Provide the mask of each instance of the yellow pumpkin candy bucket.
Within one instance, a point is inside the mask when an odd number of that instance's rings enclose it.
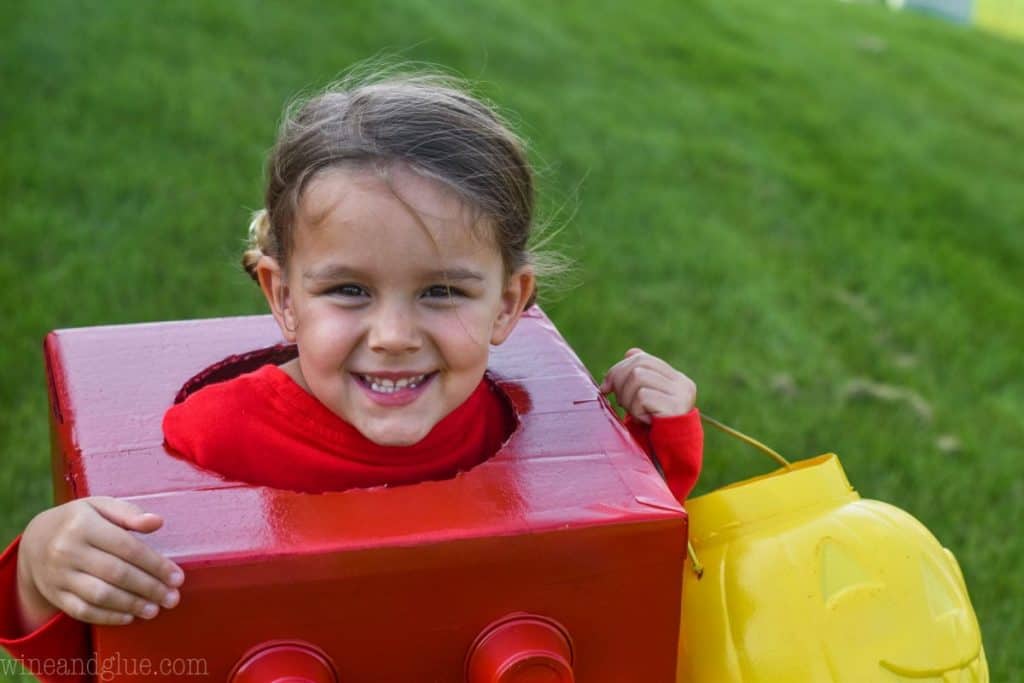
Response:
[[[691,561],[684,580],[678,683],[857,683],[884,682],[981,683],[989,680],[979,626],[957,561],[920,522],[904,511],[883,502],[862,499],[849,482],[836,455],[830,454],[790,464],[756,441],[784,464],[779,470],[734,484],[686,502],[690,523]]]

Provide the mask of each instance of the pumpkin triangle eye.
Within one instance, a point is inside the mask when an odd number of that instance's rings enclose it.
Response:
[[[845,595],[856,589],[865,589],[880,590],[883,585],[874,579],[850,551],[834,539],[826,538],[819,547],[820,573],[822,596],[827,606],[831,607]]]

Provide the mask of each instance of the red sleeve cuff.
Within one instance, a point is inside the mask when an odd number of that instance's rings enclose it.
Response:
[[[702,465],[703,443],[703,430],[698,409],[694,408],[686,414],[669,417],[654,417],[650,426],[627,416],[625,425],[631,434],[660,465],[670,490],[680,502],[684,501],[696,484]]]
[[[25,664],[29,662],[44,666],[58,658],[65,659],[77,658],[84,663],[92,656],[88,625],[75,620],[61,612],[30,633],[24,633],[21,628],[17,591],[17,559],[21,538],[20,534],[0,556],[0,645],[9,652],[11,656]],[[91,679],[81,676],[45,676],[43,671],[33,671],[41,680],[65,683],[85,683]]]

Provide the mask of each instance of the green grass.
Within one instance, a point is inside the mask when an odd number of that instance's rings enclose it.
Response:
[[[0,365],[0,545],[49,503],[48,439],[40,341],[52,328],[261,312],[257,289],[234,267],[250,211],[261,201],[261,169],[283,102],[297,91],[321,85],[354,61],[389,50],[411,59],[440,63],[482,82],[481,91],[515,113],[540,168],[547,212],[576,212],[555,243],[579,263],[578,288],[555,293],[545,308],[595,374],[635,344],[662,355],[699,382],[703,410],[797,458],[835,450],[863,495],[893,502],[920,518],[960,559],[984,633],[994,681],[1019,680],[1024,663],[1015,635],[1024,632],[1024,544],[1018,526],[1024,515],[1024,286],[1024,126],[1024,45],[909,13],[821,0],[594,3],[444,2],[305,4],[71,2],[0,4],[0,280],[4,318]],[[758,454],[710,434],[700,492],[769,468]],[[860,379],[913,391],[930,407],[930,418],[905,401],[849,390]],[[955,437],[956,449],[939,448],[942,436]]]

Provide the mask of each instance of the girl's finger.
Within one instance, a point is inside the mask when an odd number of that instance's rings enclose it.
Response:
[[[625,358],[610,369],[600,388],[603,393],[614,392],[618,403],[637,419],[648,422],[642,407],[635,404],[635,396],[639,387],[646,385],[659,390],[665,395],[657,397],[658,411],[652,415],[678,415],[688,412],[696,402],[696,385],[690,378],[676,370],[665,361],[634,347],[627,350]]]
[[[613,390],[617,393],[621,388],[622,383],[628,375],[631,368],[635,366],[643,360],[645,354],[641,353],[629,355],[622,360],[613,365],[607,372],[605,378],[600,387],[601,392],[606,393]],[[630,349],[631,352],[636,349]]]
[[[671,388],[671,382],[660,374],[653,370],[644,366],[633,367],[631,372],[626,376],[616,394],[617,400],[631,414],[636,415],[640,409],[636,399],[638,391],[645,386],[668,392]]]
[[[646,365],[634,367],[623,385],[620,401],[635,417],[645,413],[654,416],[670,416],[681,415],[691,410],[696,401],[696,386],[687,376],[677,373],[671,379]],[[641,397],[641,389],[650,390]]]
[[[92,605],[76,595],[68,591],[60,591],[53,602],[56,607],[76,620],[97,625],[124,625],[130,623],[134,619],[133,615],[118,611],[101,608]]]
[[[162,518],[157,515],[145,512],[136,505],[116,498],[101,496],[87,498],[88,503],[102,516],[110,522],[120,527],[127,529],[144,533],[149,533],[158,529],[163,523]]]
[[[142,600],[170,608],[176,606],[181,597],[176,589],[168,587],[165,583],[132,564],[106,552],[91,547],[76,563],[75,569],[103,581]]]
[[[159,613],[159,606],[155,603],[113,585],[97,577],[81,571],[76,571],[68,578],[66,591],[75,595],[92,607],[113,612],[129,614],[147,619],[151,619]]]
[[[633,399],[638,413],[650,417],[654,417],[677,414],[679,410],[677,404],[679,399],[671,394],[650,386],[641,386]]]
[[[637,366],[641,365],[659,373],[670,380],[674,380],[684,375],[677,370],[666,361],[656,356],[641,352],[637,357]]]
[[[179,567],[127,531],[112,524],[103,524],[94,529],[87,540],[93,547],[131,564],[163,583],[169,588],[180,586],[185,576]]]

